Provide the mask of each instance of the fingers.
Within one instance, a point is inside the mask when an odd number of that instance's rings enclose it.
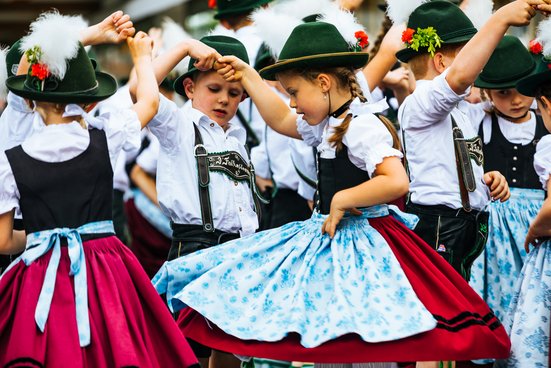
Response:
[[[362,211],[361,211],[356,208],[352,208],[348,210],[352,214],[357,216],[362,215]]]
[[[112,18],[111,19],[115,24],[123,15],[124,14],[122,10],[119,10],[111,14],[108,18]]]
[[[120,17],[120,18],[115,21],[114,22],[115,26],[118,27],[119,27],[124,24],[130,21],[130,16],[127,14],[125,14]]]
[[[527,254],[531,251],[530,250],[531,239],[530,239],[527,237],[524,244],[524,248]]]

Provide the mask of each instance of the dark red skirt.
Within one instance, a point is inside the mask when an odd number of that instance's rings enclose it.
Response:
[[[84,348],[80,348],[76,319],[73,277],[69,275],[70,261],[66,247],[62,247],[60,260],[50,312],[43,333],[38,329],[34,319],[35,310],[50,257],[51,251],[28,266],[21,261],[0,278],[0,367],[19,367],[129,367],[189,367],[195,365],[197,361],[186,340],[178,328],[166,306],[153,287],[149,279],[134,256],[115,236],[84,242],[87,271],[88,299],[91,339],[91,344]]]
[[[469,360],[487,358],[508,358],[510,349],[510,342],[504,328],[485,303],[459,274],[439,255],[411,231],[392,217],[369,219],[370,224],[383,236],[396,256],[418,297],[439,323],[437,327],[430,331],[399,340],[379,343],[367,343],[355,334],[346,335],[314,348],[306,348],[301,345],[299,335],[291,334],[279,342],[244,341],[227,334],[192,309],[184,309],[178,319],[179,326],[187,337],[212,348],[240,355],[291,361],[310,361],[323,363],[392,362],[453,360]]]
[[[131,236],[131,240],[130,247],[138,260],[150,278],[154,276],[166,260],[171,246],[171,240],[162,234],[143,217],[137,209],[132,198],[125,203],[125,208],[127,216],[127,221]]]

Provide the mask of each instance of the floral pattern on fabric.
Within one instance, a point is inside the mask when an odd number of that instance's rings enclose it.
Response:
[[[437,325],[434,318],[417,297],[392,251],[382,236],[369,225],[369,218],[388,215],[387,205],[363,209],[364,215],[344,217],[333,240],[321,233],[321,226],[326,217],[315,212],[310,220],[294,222],[275,229],[254,234],[165,263],[153,281],[159,293],[166,293],[169,306],[176,311],[188,305],[229,334],[245,340],[279,341],[292,331],[301,335],[301,344],[306,347],[314,347],[348,333],[356,333],[367,342],[391,341],[431,330]],[[411,228],[416,221],[405,214],[398,216]]]

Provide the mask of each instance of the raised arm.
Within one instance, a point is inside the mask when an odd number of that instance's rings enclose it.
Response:
[[[80,37],[80,41],[84,46],[104,44],[117,44],[134,35],[135,31],[132,21],[130,20],[130,16],[119,10],[113,13],[107,17],[101,22],[86,28],[81,31]]]
[[[265,122],[274,130],[279,133],[297,139],[302,139],[296,127],[297,116],[269,86],[264,81],[255,69],[246,63],[234,56],[225,56],[217,60],[220,67],[217,72],[229,81],[240,81],[257,108]]]
[[[159,88],[153,71],[151,58],[152,48],[152,40],[143,32],[138,32],[135,38],[129,37],[127,41],[134,64],[134,68],[136,73],[136,100],[132,108],[137,114],[143,129],[154,116],[157,112],[159,104]]]
[[[531,19],[536,13],[535,7],[540,4],[544,4],[544,0],[517,0],[502,7],[492,15],[492,16],[470,41],[463,47],[454,60],[446,77],[447,82],[454,92],[458,94],[463,94],[473,83],[487,62],[505,33],[510,26],[524,26],[529,24]]]

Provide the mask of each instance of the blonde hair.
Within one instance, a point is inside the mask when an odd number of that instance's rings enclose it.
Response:
[[[349,67],[335,67],[333,68],[311,68],[300,70],[296,70],[295,73],[310,81],[314,81],[318,76],[320,74],[328,74],[334,77],[337,82],[337,88],[343,90],[348,89],[353,99],[358,98],[363,102],[367,101],[359,84],[356,78],[354,69]],[[334,132],[328,141],[333,144],[337,151],[341,150],[343,147],[342,141],[349,127],[351,121],[353,117],[352,114],[348,114],[340,125],[334,129]]]

